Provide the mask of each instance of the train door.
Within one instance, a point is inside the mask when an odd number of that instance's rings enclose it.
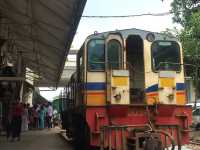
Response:
[[[130,103],[144,103],[144,93],[145,87],[144,68],[144,52],[143,39],[138,35],[129,35],[127,39],[126,40],[126,58],[127,66],[129,70],[130,74]]]
[[[107,91],[107,102],[111,104],[129,104],[129,73],[128,71],[124,69],[123,59],[124,53],[123,39],[121,35],[118,33],[110,33],[106,39],[106,71],[105,71],[107,82],[106,80],[107,86],[106,85]]]

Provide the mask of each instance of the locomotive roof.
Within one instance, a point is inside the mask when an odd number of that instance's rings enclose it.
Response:
[[[100,37],[98,38],[102,37],[106,37],[109,33],[120,33],[123,37],[124,38],[126,39],[129,35],[139,35],[142,39],[146,39],[146,35],[149,33],[153,33],[155,36],[155,40],[161,40],[166,39],[164,40],[178,41],[178,39],[172,36],[167,35],[163,33],[153,32],[139,29],[133,28],[129,29],[125,29],[121,30],[110,31],[99,33],[93,34],[87,37],[87,39],[97,38]]]

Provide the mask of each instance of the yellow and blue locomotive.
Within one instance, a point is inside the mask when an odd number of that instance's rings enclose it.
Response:
[[[69,106],[68,116],[68,126],[77,144],[84,149],[88,149],[88,146],[100,147],[101,150],[106,149],[126,150],[130,149],[135,150],[163,149],[171,146],[173,150],[176,145],[180,149],[182,145],[189,143],[189,127],[191,123],[191,108],[186,105],[186,98],[184,77],[183,56],[181,45],[176,38],[165,36],[167,35],[136,29],[128,29],[102,33],[97,33],[88,37],[77,54],[77,67],[76,72],[72,77],[66,88]]]

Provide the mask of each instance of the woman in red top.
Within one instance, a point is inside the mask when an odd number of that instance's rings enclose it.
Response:
[[[21,105],[18,101],[13,107],[12,120],[12,140],[16,140],[14,139],[17,138],[19,142],[20,139],[21,131],[22,118],[23,108],[22,103]]]

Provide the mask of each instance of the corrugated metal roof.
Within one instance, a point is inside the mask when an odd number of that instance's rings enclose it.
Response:
[[[8,51],[13,60],[17,60],[16,55],[20,52],[27,67],[34,71],[34,73],[38,74],[41,78],[33,83],[37,86],[56,86],[60,80],[61,76],[65,63],[66,57],[68,53],[70,46],[74,36],[83,11],[86,1],[87,0],[1,0],[0,2],[1,28],[0,33],[1,39],[6,39],[7,43],[12,46]]]

